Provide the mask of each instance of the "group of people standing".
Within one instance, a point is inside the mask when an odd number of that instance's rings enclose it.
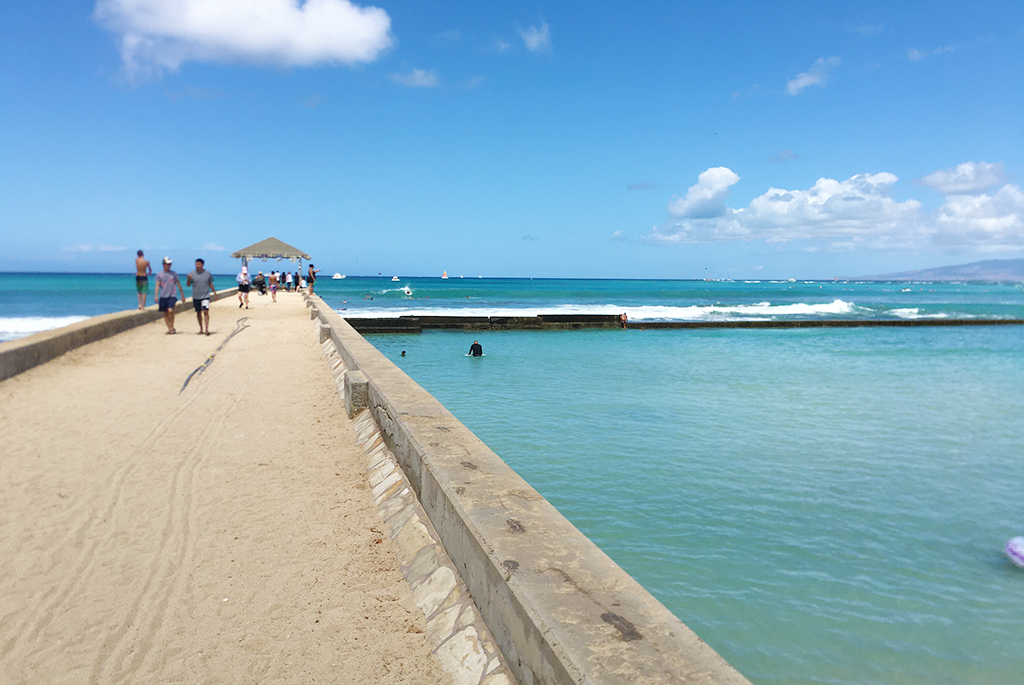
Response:
[[[262,296],[269,291],[275,303],[278,290],[283,288],[290,293],[294,288],[296,292],[301,288],[309,287],[309,293],[313,293],[316,274],[320,272],[311,263],[308,268],[307,277],[303,279],[300,272],[287,272],[273,271],[265,275],[260,270],[256,277],[251,278],[246,265],[242,267],[236,278],[238,284],[239,306],[248,308],[249,293],[254,286]]]
[[[307,275],[303,279],[300,271],[290,272],[274,271],[265,276],[261,270],[255,278],[250,278],[247,266],[243,266],[237,276],[239,307],[248,309],[250,291],[254,285],[262,295],[269,291],[275,303],[279,287],[290,291],[308,287],[309,293],[313,293],[316,275],[320,270],[309,264]],[[154,298],[164,316],[168,335],[177,333],[174,326],[175,310],[179,293],[183,302],[185,298],[182,284],[177,273],[172,270],[172,259],[166,256],[162,261],[163,269],[155,274],[156,290]],[[209,335],[209,308],[211,300],[216,300],[217,294],[214,286],[212,273],[205,269],[205,262],[201,258],[196,260],[196,269],[187,275],[186,285],[192,287],[193,301],[201,334]],[[154,272],[142,249],[137,251],[136,268],[136,283],[139,310],[146,308],[148,296],[148,278]]]
[[[172,270],[172,259],[166,256],[162,261],[162,270],[155,274],[156,293],[154,298],[163,314],[168,334],[176,334],[175,324],[175,308],[180,294],[180,300],[185,301],[183,286],[177,273]],[[186,285],[192,287],[192,299],[198,322],[200,335],[210,335],[209,324],[209,310],[211,301],[216,300],[217,296],[212,273],[205,269],[205,261],[199,257],[195,262],[195,270],[187,275]],[[153,272],[150,262],[146,259],[142,250],[138,250],[136,262],[136,283],[140,310],[145,308],[148,297],[148,277]]]

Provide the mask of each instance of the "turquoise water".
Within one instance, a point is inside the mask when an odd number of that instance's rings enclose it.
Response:
[[[134,274],[0,273],[0,342],[63,326],[94,316],[137,308],[138,302]],[[219,287],[235,287],[234,276],[216,275],[215,284]],[[154,284],[151,276],[149,283],[148,305],[154,303]],[[190,289],[186,288],[186,295],[190,295]]]
[[[434,395],[607,553],[749,678],[760,683],[1018,683],[1024,660],[1024,574],[1001,553],[1007,538],[1024,533],[1024,355],[1024,328],[985,328],[701,331],[455,332],[369,336],[373,343]],[[481,360],[463,357],[472,339],[480,339],[487,356]]]
[[[893,329],[480,331],[367,336],[436,397],[603,549],[736,667],[756,683],[1017,683],[1024,666],[1024,570],[1011,566],[1001,551],[1009,538],[1024,533],[1024,325]],[[1024,287],[1020,284],[630,281],[351,278],[317,281],[317,292],[346,315],[628,313],[631,320],[1024,318]],[[22,319],[37,317],[36,327],[136,306],[133,276],[0,274],[0,336]],[[480,340],[487,356],[477,360],[463,356],[474,338]]]

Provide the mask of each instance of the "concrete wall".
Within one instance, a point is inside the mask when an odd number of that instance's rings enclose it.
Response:
[[[332,338],[355,382],[344,386],[365,394],[365,398],[346,398],[346,406],[367,406],[420,499],[447,552],[460,573],[520,685],[539,683],[744,683],[749,682],[630,577],[428,393],[382,355],[317,296],[308,298],[312,318],[320,319],[322,335]]]
[[[419,333],[426,329],[495,330],[532,329],[541,330],[595,328],[623,328],[618,315],[542,315],[534,317],[478,317],[436,316],[384,318],[347,318],[348,323],[360,333]],[[625,329],[713,329],[736,328],[763,329],[813,328],[968,326],[1007,325],[1024,325],[1024,319],[867,319],[845,320],[832,319],[790,320],[627,322]]]
[[[154,304],[143,310],[128,310],[100,316],[49,331],[45,331],[16,340],[0,343],[0,381],[11,377],[86,344],[100,340],[153,321],[161,319],[163,315]],[[194,309],[190,297],[186,301],[178,303],[175,310],[177,314]],[[237,288],[218,291],[219,300],[237,293]]]

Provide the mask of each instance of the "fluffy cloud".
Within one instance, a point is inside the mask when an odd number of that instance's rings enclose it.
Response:
[[[969,243],[986,252],[1000,252],[1024,248],[1024,192],[1016,185],[1006,184],[992,195],[958,195],[950,196],[936,214],[938,229],[936,239],[940,244],[957,245]]]
[[[922,184],[933,188],[943,195],[966,194],[975,194],[984,192],[992,186],[1003,182],[1005,178],[1002,163],[967,162],[946,170],[935,171],[921,179]]]
[[[1001,164],[964,163],[954,168],[929,174],[922,182],[947,194],[945,202],[935,213],[925,214],[917,200],[896,201],[889,193],[899,179],[891,173],[859,174],[842,181],[822,177],[810,189],[796,190],[773,188],[752,200],[746,208],[734,209],[725,205],[729,190],[740,178],[728,168],[716,167],[703,172],[684,198],[673,197],[666,208],[673,219],[643,237],[646,241],[665,244],[740,241],[763,241],[780,245],[794,241],[819,243],[828,250],[962,248],[992,252],[1024,249],[1024,191],[1008,183],[991,195],[982,191],[1003,180]]]
[[[176,69],[186,61],[237,61],[292,66],[338,63],[350,64],[372,61],[391,45],[390,18],[384,10],[374,7],[360,7],[347,0],[307,0],[301,4],[296,0],[98,0],[93,15],[99,22],[120,36],[120,50],[125,71],[131,77],[158,74],[163,69]]]
[[[550,53],[552,48],[549,25],[545,22],[539,27],[532,26],[519,32],[526,48],[531,52],[542,54]]]
[[[729,188],[740,180],[740,177],[729,169],[724,167],[714,167],[702,172],[698,177],[698,183],[688,189],[686,196],[682,198],[673,197],[668,206],[669,213],[676,216],[687,218],[704,219],[725,216],[730,210],[724,205],[729,193]]]
[[[395,73],[390,75],[391,80],[401,85],[409,87],[432,88],[437,87],[440,81],[437,73],[433,71],[418,69],[414,69],[407,74],[401,74]]]
[[[841,58],[835,56],[827,58],[819,58],[808,71],[799,74],[795,77],[787,82],[787,92],[791,95],[796,95],[806,88],[813,85],[818,85],[823,86],[829,80],[829,68],[837,66],[841,63]]]

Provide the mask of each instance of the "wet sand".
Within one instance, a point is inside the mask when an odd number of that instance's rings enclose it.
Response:
[[[0,683],[138,683],[448,683],[452,679],[442,671],[424,635],[425,621],[397,567],[393,548],[374,506],[365,471],[366,461],[334,389],[301,296],[281,293],[276,304],[253,294],[249,310],[239,309],[236,297],[213,304],[211,336],[199,336],[194,313],[179,314],[172,337],[161,320],[80,349],[0,383]],[[249,320],[179,396],[182,383],[236,328],[237,319]]]

